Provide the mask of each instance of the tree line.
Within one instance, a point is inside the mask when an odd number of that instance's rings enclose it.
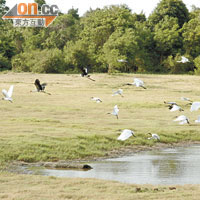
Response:
[[[81,67],[88,67],[90,72],[106,72],[110,73],[121,72],[160,73],[181,73],[200,74],[200,8],[193,6],[190,12],[182,0],[161,0],[157,5],[147,19],[144,13],[137,14],[132,12],[130,8],[126,5],[115,5],[107,6],[102,9],[88,10],[84,15],[80,17],[77,9],[71,8],[66,14],[60,13],[56,20],[47,28],[31,27],[13,27],[11,20],[4,20],[0,19],[0,71],[5,70],[11,70],[19,72],[56,73],[75,73],[79,71]],[[6,7],[6,0],[0,0],[0,16],[2,17],[9,8]],[[186,63],[176,62],[180,60],[182,55],[186,57],[191,61]],[[35,0],[39,6],[45,4],[45,0]],[[118,62],[119,58],[128,62]]]

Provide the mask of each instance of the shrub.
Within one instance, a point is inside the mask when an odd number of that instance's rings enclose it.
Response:
[[[11,64],[9,59],[1,54],[0,55],[0,71],[7,70],[11,69]]]
[[[199,76],[200,72],[200,56],[199,56],[194,59],[195,69],[195,74],[198,74]]]
[[[63,73],[65,70],[64,62],[63,58],[62,51],[58,49],[47,49],[43,50],[34,50],[30,52],[27,52],[19,54],[12,59],[12,69],[15,71],[21,72],[22,71],[27,72],[27,71],[31,72],[42,73]]]

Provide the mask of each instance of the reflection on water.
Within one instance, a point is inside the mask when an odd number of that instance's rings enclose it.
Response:
[[[200,167],[200,145],[195,145],[190,147],[179,147],[171,149],[165,149],[157,151],[153,151],[136,153],[132,155],[119,158],[109,159],[99,162],[87,163],[94,168],[88,171],[62,170],[52,170],[48,169],[42,170],[43,175],[62,177],[71,177],[94,178],[110,180],[115,180],[126,183],[147,184],[200,184],[200,175],[199,171]]]

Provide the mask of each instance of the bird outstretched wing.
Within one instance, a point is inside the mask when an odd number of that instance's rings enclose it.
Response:
[[[4,97],[8,98],[8,94],[6,90],[4,89],[3,88],[2,93],[4,96]]]
[[[43,83],[41,84],[42,90],[44,90],[47,85],[47,83]]]
[[[88,72],[87,68],[85,68],[81,67],[80,69],[82,73],[81,74],[82,77],[87,76],[85,75],[89,75],[88,74],[87,70]]]
[[[11,98],[12,96],[13,91],[14,87],[15,86],[11,85],[7,93],[8,97]]]
[[[126,129],[124,130],[123,130],[119,137],[116,139],[119,140],[124,141],[133,135],[134,135],[134,132],[130,130]]]
[[[40,83],[39,79],[36,79],[34,85],[35,83],[36,88],[38,91],[42,90],[42,87]]]

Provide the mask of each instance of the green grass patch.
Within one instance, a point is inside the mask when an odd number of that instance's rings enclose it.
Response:
[[[1,163],[5,163],[14,160],[30,162],[82,159],[105,156],[114,150],[122,149],[127,147],[148,146],[154,146],[158,141],[148,140],[148,132],[160,134],[160,143],[170,144],[174,143],[192,141],[200,141],[199,126],[193,122],[198,117],[198,112],[189,112],[189,106],[185,106],[185,102],[181,101],[180,97],[184,96],[194,100],[199,99],[200,88],[197,83],[199,76],[169,75],[122,74],[106,75],[108,74],[93,74],[95,82],[82,78],[78,75],[46,74],[19,74],[11,73],[0,75],[0,88],[9,88],[10,84],[14,84],[13,103],[2,101],[0,107],[2,119],[0,123],[1,127],[0,136],[0,146],[1,144],[0,159]],[[34,89],[34,81],[37,76],[43,82],[49,83],[45,89],[53,95],[48,95],[41,93],[30,93],[30,89]],[[170,112],[163,101],[176,101],[184,108],[184,112]],[[129,129],[134,130],[137,137],[132,137],[125,141],[117,141],[117,138],[123,129]],[[141,78],[144,82],[147,88],[146,90],[132,86],[122,86],[126,83],[132,82],[134,77]],[[184,114],[190,119],[191,125],[180,125],[172,120],[180,114]],[[116,104],[119,106],[119,119],[106,113],[111,112]],[[112,96],[113,91],[121,87],[124,92],[124,97],[118,96]],[[90,100],[92,96],[99,97],[104,101],[98,104]],[[190,81],[190,86],[184,83]]]

